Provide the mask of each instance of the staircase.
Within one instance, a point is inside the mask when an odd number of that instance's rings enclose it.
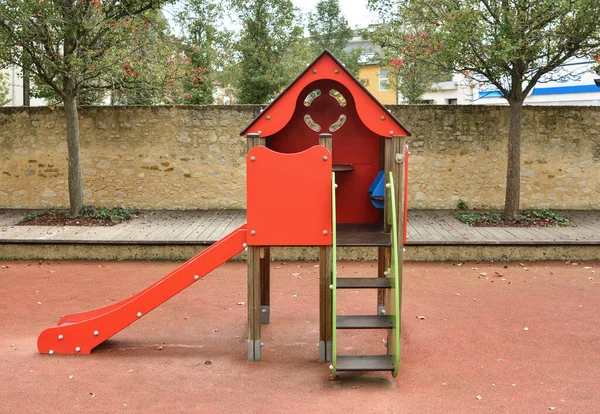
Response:
[[[390,246],[391,252],[390,266],[384,274],[385,277],[370,278],[366,277],[354,278],[338,278],[336,269],[338,229],[336,225],[333,226],[333,283],[330,287],[332,291],[333,318],[332,323],[332,350],[331,379],[337,379],[337,371],[390,371],[394,377],[397,375],[400,358],[400,324],[401,282],[399,278],[399,269],[397,221],[395,203],[391,203],[391,220],[392,226],[389,236],[389,241],[381,239],[382,232],[378,237],[374,237],[372,232],[370,237],[365,233],[362,238],[360,232],[355,232],[350,244],[347,238],[340,245],[367,246]],[[383,329],[387,334],[386,353],[379,355],[338,355],[337,348],[337,331],[351,329],[371,330],[374,335],[380,334]],[[385,297],[385,308],[378,309],[379,315],[337,315],[337,291],[343,289],[357,289],[361,290],[378,289],[383,290]],[[386,189],[390,200],[395,200],[393,176],[390,172]],[[335,224],[335,190],[333,190],[333,219]]]

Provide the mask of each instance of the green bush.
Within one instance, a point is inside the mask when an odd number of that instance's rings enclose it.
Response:
[[[89,206],[84,206],[81,213],[81,217],[86,217],[98,219],[106,219],[110,220],[114,223],[119,223],[127,220],[137,214],[137,210],[130,208],[117,207],[111,208],[97,208]]]
[[[570,222],[568,218],[561,213],[547,209],[541,209],[539,210],[521,210],[517,216],[516,220],[512,221],[508,221],[503,220],[503,213],[499,211],[483,212],[477,212],[473,211],[465,212],[459,212],[455,214],[456,218],[460,221],[471,226],[476,226],[480,225],[504,223],[508,225],[535,226],[541,227],[554,226],[565,227],[570,226]]]
[[[459,199],[457,203],[457,209],[461,210],[465,210],[469,209],[468,203],[461,199]]]

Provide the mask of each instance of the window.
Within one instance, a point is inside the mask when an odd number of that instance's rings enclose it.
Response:
[[[384,68],[380,68],[379,71],[379,90],[381,91],[385,91],[389,90],[389,88],[388,69]]]
[[[447,99],[447,104],[450,105],[457,105],[457,98],[451,98]]]

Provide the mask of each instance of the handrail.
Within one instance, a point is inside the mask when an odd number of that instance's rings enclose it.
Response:
[[[398,243],[397,220],[396,203],[393,201],[390,203],[392,216],[391,231],[391,267],[390,271],[391,281],[390,298],[393,302],[386,305],[394,308],[387,311],[392,311],[391,315],[392,319],[393,327],[391,331],[388,335],[388,349],[392,357],[394,368],[393,377],[397,376],[400,360],[400,335],[401,323],[400,318],[401,284],[399,280],[399,266]],[[389,175],[389,182],[386,186],[389,191],[389,200],[396,200],[393,174],[390,170]]]
[[[337,276],[337,246],[336,211],[336,202],[335,191],[336,187],[335,178],[335,173],[332,171],[332,287],[331,285],[332,293],[332,366],[331,364],[332,372],[332,377],[336,378],[337,356],[337,347],[336,343],[337,337],[337,321],[336,298]]]

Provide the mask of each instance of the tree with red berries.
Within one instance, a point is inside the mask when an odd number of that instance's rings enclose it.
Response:
[[[507,173],[504,215],[509,221],[518,215],[520,197],[520,143],[524,101],[536,84],[571,75],[570,67],[564,65],[572,59],[581,59],[596,55],[600,50],[600,32],[597,25],[600,20],[600,1],[594,0],[369,0],[369,6],[380,14],[381,25],[373,29],[372,39],[390,53],[438,67],[446,71],[463,73],[473,86],[488,85],[495,87],[509,104]],[[416,33],[406,28],[419,28]]]
[[[60,98],[64,106],[68,152],[68,172],[70,211],[72,215],[78,215],[83,207],[83,192],[80,153],[78,107],[78,98],[90,90],[108,87],[125,79],[139,79],[142,73],[139,69],[141,58],[130,41],[134,32],[144,25],[144,13],[159,9],[166,0],[12,0],[0,2],[0,63],[18,66],[29,72],[35,79],[51,88]]]

